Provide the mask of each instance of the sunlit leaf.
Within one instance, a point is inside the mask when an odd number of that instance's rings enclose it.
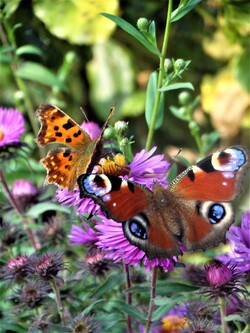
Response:
[[[238,79],[244,88],[250,93],[250,81],[249,77],[250,59],[250,47],[248,47],[241,55],[238,60],[237,64],[236,73]]]
[[[145,111],[146,121],[149,127],[152,121],[153,110],[156,97],[157,87],[158,74],[155,70],[155,72],[151,73],[148,84],[147,88],[146,103],[146,109]],[[155,125],[155,129],[159,128],[161,125],[163,121],[164,109],[164,97],[163,92],[161,95],[159,107],[156,121]]]
[[[108,113],[111,106],[117,104],[117,111],[115,115],[117,117],[122,107],[123,102],[132,94],[135,85],[134,80],[134,73],[132,61],[127,50],[114,42],[108,41],[107,43],[97,44],[93,47],[93,58],[87,65],[87,74],[90,87],[90,95],[91,101],[101,119],[106,119]]]
[[[3,0],[4,7],[3,8],[3,14],[5,18],[8,18],[15,12],[19,5],[21,1],[22,0]],[[2,4],[1,5],[2,7]]]
[[[187,14],[197,5],[202,1],[200,0],[190,0],[184,5],[180,4],[177,9],[172,12],[171,17],[171,21],[174,22],[181,19],[181,18]]]
[[[189,82],[181,82],[179,83],[175,83],[168,85],[165,87],[160,88],[159,91],[163,91],[161,92],[167,91],[181,89],[189,89],[194,90],[194,89],[193,85]]]
[[[20,47],[16,50],[16,54],[20,56],[20,55],[27,54],[37,55],[41,57],[43,55],[42,50],[37,47],[33,45],[24,45]]]
[[[134,92],[124,100],[124,102],[121,107],[121,116],[137,117],[143,114],[145,109],[146,90],[138,90]]]
[[[115,24],[99,14],[106,11],[113,14],[118,14],[119,2],[115,0],[97,1],[99,0],[77,0],[57,1],[51,6],[51,0],[33,0],[35,14],[46,26],[51,33],[59,38],[65,39],[74,44],[92,44],[106,41],[115,28]]]
[[[54,86],[58,86],[61,90],[66,91],[66,89],[64,85],[61,81],[58,80],[57,76],[45,67],[37,63],[33,62],[29,62],[27,61],[22,64],[15,73],[16,76],[21,78],[24,79],[34,81],[40,83],[44,85],[53,87]]]
[[[40,203],[33,206],[28,210],[26,214],[31,217],[36,218],[38,218],[40,215],[49,210],[53,210],[58,211],[65,213],[70,213],[70,209],[68,208],[67,207],[52,203],[44,202],[45,203]]]

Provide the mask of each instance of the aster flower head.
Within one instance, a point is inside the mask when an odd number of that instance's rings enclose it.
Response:
[[[70,332],[75,333],[87,333],[85,332],[101,333],[103,330],[100,321],[95,320],[93,316],[85,316],[81,314],[80,314],[72,320],[72,322],[70,326]]]
[[[97,224],[95,227],[100,233],[98,242],[95,244],[100,248],[107,253],[106,258],[111,259],[116,263],[123,260],[125,264],[136,266],[142,262],[146,269],[147,274],[151,268],[159,266],[166,272],[174,269],[174,264],[177,260],[174,256],[171,260],[167,258],[156,258],[151,260],[146,256],[144,251],[140,250],[137,246],[131,245],[124,235],[123,230],[122,224],[114,221],[103,216],[102,223]]]
[[[145,149],[135,155],[133,161],[129,165],[131,175],[130,180],[147,186],[152,189],[155,182],[157,182],[163,186],[167,186],[166,175],[168,170],[171,164],[164,159],[164,155],[162,154],[152,156],[154,153],[157,147],[153,147],[148,153]]]
[[[58,273],[64,269],[64,264],[62,258],[62,254],[58,253],[44,253],[46,254],[39,255],[33,254],[35,255],[30,256],[30,260],[29,264],[27,268],[30,276],[35,276],[39,279],[41,280],[48,281],[58,277]]]
[[[106,274],[109,270],[111,266],[110,261],[106,258],[105,257],[105,252],[94,246],[87,252],[86,258],[82,260],[81,261],[80,267],[86,272],[84,273],[90,274],[94,276],[102,276]]]
[[[91,228],[86,222],[83,222],[83,227],[75,226],[77,225],[72,225],[71,230],[71,231],[68,237],[70,242],[70,245],[75,246],[83,245],[92,246],[98,241],[98,233]]]
[[[246,290],[244,287],[243,282],[244,274],[238,270],[236,266],[231,264],[224,264],[219,262],[215,262],[211,264],[206,266],[205,267],[205,280],[204,277],[204,273],[201,277],[200,282],[200,286],[204,287],[201,293],[208,294],[209,298],[213,298],[217,299],[219,297],[228,298],[232,296],[238,298],[240,294],[245,294]]]
[[[244,272],[250,272],[250,210],[242,214],[242,219],[241,226],[232,226],[227,234],[227,238],[231,249],[231,251],[221,255],[216,258],[218,260],[224,263],[230,262],[236,264],[238,269]]]
[[[31,280],[20,288],[14,291],[14,292],[10,297],[14,302],[20,306],[25,306],[30,308],[34,308],[39,306],[42,305],[48,294],[48,287],[44,284],[40,282]]]
[[[162,319],[162,323],[161,332],[168,333],[180,333],[183,328],[187,327],[187,322],[185,317],[186,315],[186,306],[184,305],[179,305],[169,311]]]
[[[12,186],[12,191],[14,198],[18,201],[19,207],[23,210],[27,209],[32,203],[36,203],[38,200],[38,196],[41,192],[33,183],[28,180],[23,179],[19,179],[14,182]]]
[[[26,131],[24,127],[24,117],[20,112],[15,109],[11,108],[11,109],[0,107],[0,160],[4,161],[14,157],[18,156],[20,151],[24,147],[28,145],[20,141],[21,135]]]
[[[21,141],[20,140],[21,135],[25,132],[24,123],[25,125],[23,114],[17,110],[13,108],[8,109],[4,107],[0,107],[0,147],[17,142]]]
[[[5,266],[3,266],[0,272],[0,278],[6,280],[10,280],[14,282],[23,280],[24,278],[28,276],[27,263],[28,265],[29,260],[29,256],[25,255],[22,255],[9,260]]]
[[[91,141],[92,140],[96,138],[101,134],[101,130],[98,124],[94,122],[86,122],[84,121],[81,125],[81,126],[84,130],[85,131],[87,132],[90,137]]]

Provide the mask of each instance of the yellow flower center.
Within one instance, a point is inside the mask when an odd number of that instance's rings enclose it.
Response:
[[[161,333],[181,333],[180,329],[183,328],[187,327],[187,323],[185,318],[177,315],[171,315],[162,319],[162,322],[163,324],[161,328]]]

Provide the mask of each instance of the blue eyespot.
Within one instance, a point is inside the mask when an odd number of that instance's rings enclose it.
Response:
[[[210,208],[208,214],[208,218],[211,224],[216,224],[220,222],[224,217],[226,212],[225,213],[225,208],[220,204],[213,204]]]
[[[132,235],[143,240],[147,239],[147,232],[145,228],[139,220],[135,219],[131,219],[129,223],[129,229]]]

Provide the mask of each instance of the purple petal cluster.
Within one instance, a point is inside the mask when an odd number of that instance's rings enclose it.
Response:
[[[130,164],[129,167],[131,171],[131,175],[129,178],[130,180],[147,186],[152,189],[155,182],[159,183],[163,186],[167,186],[166,174],[171,164],[165,160],[163,154],[152,156],[154,153],[157,147],[154,147],[148,152],[144,149],[140,152],[136,154],[133,160]]]
[[[26,131],[24,126],[25,124],[24,118],[21,112],[13,108],[8,109],[4,107],[0,107],[0,147],[3,146],[16,142],[19,142],[20,140],[21,135]]]
[[[226,263],[230,262],[236,264],[238,269],[244,272],[250,272],[250,210],[242,214],[242,219],[241,226],[232,226],[227,234],[227,238],[231,249],[231,251],[217,257],[217,260],[222,261],[220,262]]]

